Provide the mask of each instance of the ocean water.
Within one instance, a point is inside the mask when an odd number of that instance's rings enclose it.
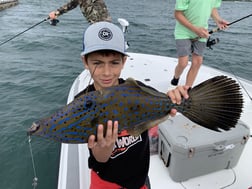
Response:
[[[34,120],[48,115],[65,105],[70,87],[75,78],[83,69],[80,57],[83,30],[88,26],[78,7],[68,13],[59,17],[60,21],[57,26],[51,26],[48,22],[44,22],[6,43],[0,47],[0,170],[0,189],[25,189],[32,188],[32,180],[34,175],[26,130]],[[175,21],[173,17],[174,0],[146,0],[138,1],[130,0],[126,1],[120,0],[115,1],[105,0],[114,22],[117,23],[117,18],[126,18],[130,24],[127,35],[130,46],[129,51],[134,52],[155,54],[167,56],[176,57],[176,52],[173,32]],[[252,68],[252,17],[233,24],[228,30],[212,34],[213,38],[219,38],[220,42],[214,46],[212,50],[206,50],[204,64],[226,71],[232,71],[238,76],[251,80]],[[21,0],[18,5],[0,12],[0,43],[12,37],[46,18],[49,12],[64,4],[65,0],[52,1],[46,0]],[[38,189],[53,189],[57,187],[60,148],[60,144],[40,138],[33,137],[31,142],[33,151],[36,171],[38,179]],[[250,14],[252,9],[252,2],[224,1],[219,11],[223,18],[230,22]],[[210,29],[216,28],[212,21],[210,21]]]

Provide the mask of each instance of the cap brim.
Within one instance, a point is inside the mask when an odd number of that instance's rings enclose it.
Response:
[[[94,48],[89,48],[88,51],[85,51],[81,52],[81,56],[83,56],[93,52],[104,50],[111,50],[122,54],[126,56],[128,56],[130,55],[126,53],[126,52],[118,50],[118,49],[109,48],[99,47],[92,47]]]

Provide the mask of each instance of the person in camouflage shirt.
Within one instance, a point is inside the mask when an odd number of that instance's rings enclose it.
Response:
[[[111,22],[112,19],[111,18],[108,10],[104,1],[102,0],[71,0],[71,1],[57,9],[56,11],[52,11],[49,15],[49,16],[51,20],[55,19],[59,16],[75,8],[79,5],[82,13],[89,23],[93,23],[101,21],[106,21]]]

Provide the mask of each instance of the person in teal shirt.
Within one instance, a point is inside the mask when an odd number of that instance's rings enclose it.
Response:
[[[221,0],[176,0],[175,10],[174,14],[176,19],[175,34],[176,45],[178,58],[178,63],[175,69],[174,76],[170,84],[177,86],[180,77],[188,63],[190,53],[192,57],[192,63],[186,77],[186,81],[185,85],[192,87],[193,84],[203,60],[203,52],[206,46],[206,41],[209,36],[208,27],[208,22],[211,16],[215,22],[220,29],[226,29],[228,22],[222,19],[219,14],[217,8],[219,8],[221,4]]]

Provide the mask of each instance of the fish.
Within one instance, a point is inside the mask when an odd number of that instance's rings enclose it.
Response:
[[[59,142],[75,144],[82,143],[87,143],[90,135],[96,135],[98,124],[103,124],[105,128],[108,120],[116,121],[120,122],[118,128],[119,132],[126,130],[131,135],[136,136],[168,119],[171,109],[174,108],[179,112],[192,121],[208,129],[219,132],[229,130],[235,127],[241,115],[243,106],[243,98],[239,84],[234,80],[226,76],[220,75],[209,79],[199,84],[188,91],[189,98],[183,99],[181,104],[172,103],[171,99],[165,94],[153,88],[140,85],[134,79],[129,78],[122,84],[91,92],[82,95],[75,99],[70,103],[55,113],[47,117],[34,122],[27,132],[29,136],[33,135],[51,139]]]

